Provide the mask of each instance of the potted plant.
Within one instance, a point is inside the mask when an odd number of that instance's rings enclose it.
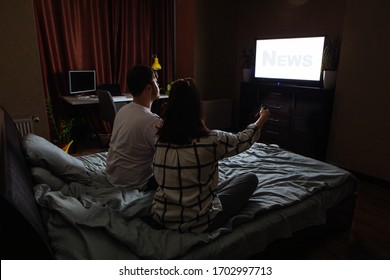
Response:
[[[58,142],[61,144],[67,144],[71,142],[72,140],[72,130],[74,123],[74,118],[73,118],[65,120],[63,119],[60,120],[57,128]]]
[[[341,41],[339,37],[333,38],[326,38],[323,54],[322,66],[323,74],[323,78],[324,88],[328,89],[332,89],[335,87],[338,67],[340,55],[341,45]]]
[[[53,144],[54,144],[61,148],[66,152],[68,152],[69,148],[73,142],[72,136],[72,132],[74,125],[74,118],[66,119],[60,119],[57,121],[54,116],[53,109],[50,99],[46,99],[46,107],[49,121],[51,128],[52,140]]]
[[[251,49],[247,50],[243,50],[241,58],[242,58],[242,63],[241,67],[242,71],[243,82],[249,82],[253,76],[254,56],[253,50]]]

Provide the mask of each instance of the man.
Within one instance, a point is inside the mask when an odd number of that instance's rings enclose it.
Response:
[[[128,73],[127,80],[128,88],[133,97],[133,102],[126,105],[119,110],[115,118],[107,159],[107,163],[106,172],[108,181],[115,187],[127,188],[128,187],[144,190],[152,189],[157,187],[152,172],[152,162],[154,154],[154,147],[157,128],[161,125],[162,121],[159,116],[151,112],[151,106],[154,100],[158,99],[160,95],[156,72],[148,66],[136,66]]]

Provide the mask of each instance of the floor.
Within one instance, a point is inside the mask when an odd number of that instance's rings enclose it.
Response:
[[[351,229],[342,231],[330,231],[320,228],[316,231],[307,233],[303,232],[296,235],[293,240],[285,243],[282,239],[276,246],[270,246],[269,250],[253,257],[257,259],[304,259],[337,260],[350,259],[354,260],[363,259],[390,259],[390,186],[373,183],[369,180],[359,178],[358,193],[353,221]],[[102,147],[97,143],[91,142],[86,145],[79,145],[73,154],[79,156],[108,150]]]
[[[366,181],[360,180],[357,204],[356,206],[353,225],[350,233],[345,236],[347,242],[346,244],[345,256],[354,259],[390,259],[390,190],[389,186],[385,187],[379,186]],[[340,255],[341,259],[344,255]]]
[[[358,192],[353,221],[351,229],[341,231],[327,230],[322,227],[310,232],[302,232],[294,236],[293,240],[282,240],[278,243],[270,245],[267,251],[255,256],[256,259],[279,259],[320,260],[386,260],[390,259],[390,187],[383,187],[360,179]]]
[[[95,153],[106,151],[108,150],[108,141],[105,139],[108,138],[108,135],[100,135],[101,139],[100,141],[96,140],[96,137],[93,138],[83,139],[76,144],[72,147],[71,148],[69,153],[74,156],[82,156]]]

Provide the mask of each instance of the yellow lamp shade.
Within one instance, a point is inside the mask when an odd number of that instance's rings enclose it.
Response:
[[[154,58],[154,61],[152,65],[151,64],[151,68],[155,70],[159,70],[162,69],[161,64],[160,66],[159,61],[157,55],[153,55],[152,57]]]

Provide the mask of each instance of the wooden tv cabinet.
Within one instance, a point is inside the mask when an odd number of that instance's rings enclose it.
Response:
[[[259,141],[265,143],[278,145],[282,148],[307,156],[321,160],[325,160],[328,140],[330,123],[333,103],[334,91],[316,87],[308,87],[304,86],[269,84],[257,82],[249,82],[245,83],[241,83],[240,96],[240,101],[239,124],[241,129],[255,120],[255,116],[262,104],[266,104],[271,111],[271,115],[263,129],[261,137]]]

